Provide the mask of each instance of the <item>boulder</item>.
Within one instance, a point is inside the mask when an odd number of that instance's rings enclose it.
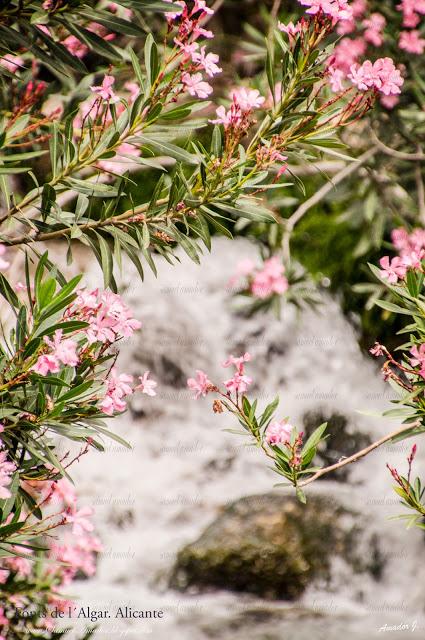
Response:
[[[202,534],[199,539],[183,548],[178,554],[170,582],[170,587],[182,590],[203,590],[212,588],[251,593],[265,598],[293,600],[300,596],[312,580],[328,580],[330,576],[331,560],[340,555],[350,562],[358,529],[354,524],[353,514],[329,498],[318,496],[309,497],[306,505],[277,493],[245,497],[227,506],[221,514]]]

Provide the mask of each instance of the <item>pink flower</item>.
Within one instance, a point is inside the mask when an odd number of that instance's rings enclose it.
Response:
[[[50,346],[53,351],[52,355],[64,365],[73,367],[77,365],[79,360],[76,351],[78,345],[76,342],[70,339],[62,339],[63,330],[56,330],[52,340],[47,336],[44,337],[44,341]]]
[[[73,55],[79,58],[83,58],[87,54],[89,50],[88,46],[83,43],[74,36],[70,35],[63,40],[61,44]]]
[[[245,375],[237,372],[232,378],[224,382],[224,384],[228,391],[233,392],[245,393],[248,387],[252,382],[252,378]]]
[[[4,584],[7,580],[9,575],[9,571],[5,570],[7,569],[0,568],[0,584]]]
[[[422,248],[425,248],[425,230],[420,228],[417,228],[410,234],[409,239],[411,246],[414,250],[418,250]]]
[[[243,373],[245,363],[251,361],[251,354],[247,352],[245,354],[239,357],[235,357],[231,355],[222,363],[222,367],[226,368],[234,365],[236,368],[238,373]]]
[[[62,478],[52,484],[52,500],[58,499],[62,501],[65,505],[71,507],[76,504],[77,498],[75,488],[73,484],[66,478]]]
[[[364,37],[366,41],[377,47],[381,46],[383,42],[382,32],[386,24],[386,19],[382,14],[378,13],[371,13],[368,19],[363,20],[363,25],[365,28]]]
[[[285,420],[281,421],[272,421],[267,428],[266,433],[266,440],[269,445],[276,445],[282,443],[286,443],[290,441],[291,433],[294,427]]]
[[[11,496],[10,492],[7,488],[11,481],[11,477],[16,469],[16,465],[12,462],[7,459],[7,451],[0,451],[0,499],[6,499]]]
[[[425,49],[425,39],[420,36],[420,32],[417,30],[413,30],[411,31],[402,31],[400,34],[399,43],[399,47],[407,52],[419,55],[423,54]]]
[[[80,313],[80,319],[88,322],[90,326],[84,331],[90,345],[96,342],[106,343],[114,341],[121,337],[130,337],[135,331],[141,327],[141,323],[137,320],[133,318],[132,312],[119,295],[107,290],[103,291],[100,295],[97,289],[90,292],[83,290],[79,290],[77,298],[72,309]]]
[[[298,21],[295,26],[292,21],[290,22],[286,25],[278,20],[278,29],[283,32],[287,34],[290,40],[295,38],[296,35],[302,31],[302,24]]]
[[[359,18],[363,16],[363,15],[366,11],[368,7],[367,0],[354,0],[351,4],[351,8],[353,15],[354,18]]]
[[[330,81],[331,88],[333,92],[338,92],[343,90],[343,86],[342,82],[345,77],[344,73],[341,69],[337,69],[333,67],[329,67],[328,70]]]
[[[194,0],[194,6],[191,15],[192,15],[200,11],[204,14],[207,15],[212,15],[214,14],[214,10],[208,7],[205,0]]]
[[[36,363],[32,369],[37,373],[43,376],[47,376],[49,372],[50,373],[55,373],[59,372],[60,368],[59,362],[55,356],[47,354],[44,354],[39,356]]]
[[[140,390],[144,393],[149,396],[156,396],[155,388],[157,387],[157,382],[149,379],[150,371],[146,371],[143,376],[139,376],[140,384],[135,387],[135,390]]]
[[[98,290],[90,291],[86,291],[85,289],[81,289],[77,291],[77,298],[75,303],[77,307],[81,307],[80,308],[85,311],[90,310],[95,310],[98,306]]]
[[[4,270],[9,268],[10,266],[10,262],[7,261],[2,258],[2,257],[6,252],[6,247],[2,244],[0,244],[0,270]]]
[[[92,532],[94,529],[94,525],[86,518],[93,515],[93,510],[89,507],[84,507],[78,511],[69,509],[65,517],[66,524],[72,524],[72,533],[77,536],[84,535],[85,532]]]
[[[384,351],[383,350],[382,345],[377,342],[376,342],[373,347],[372,346],[369,350],[370,354],[376,357],[382,356],[384,355]]]
[[[16,72],[19,68],[23,68],[24,64],[24,60],[19,56],[14,56],[10,54],[6,54],[0,58],[0,66],[5,68],[12,73]]]
[[[391,239],[392,243],[399,251],[408,250],[411,248],[410,241],[410,236],[405,228],[398,228],[391,231]]]
[[[425,342],[419,346],[414,345],[410,351],[413,357],[410,360],[410,364],[414,367],[419,365],[421,369],[425,369]]]
[[[401,254],[402,265],[407,268],[416,269],[420,268],[422,265],[422,261],[425,255],[425,251],[422,249],[418,251],[411,251]]]
[[[139,85],[135,82],[128,81],[124,83],[124,88],[129,92],[130,96],[128,100],[131,105],[134,102],[140,93],[140,89]]]
[[[212,53],[205,54],[206,47],[202,46],[199,52],[195,51],[192,55],[192,61],[200,65],[204,69],[208,76],[212,77],[217,74],[221,73],[222,69],[217,64],[219,61],[219,55]]]
[[[350,19],[346,19],[338,22],[337,26],[336,31],[339,36],[344,36],[350,34],[354,31],[356,30],[356,22],[354,18],[354,17]]]
[[[181,16],[183,12],[186,8],[186,3],[182,0],[176,0],[176,2],[173,2],[173,0],[165,0],[165,2],[167,2],[173,5],[174,11],[165,13],[167,20],[172,21]]]
[[[399,102],[399,97],[395,95],[390,95],[388,96],[382,95],[380,99],[380,102],[385,108],[390,110],[394,108]]]
[[[346,20],[352,18],[352,11],[348,4],[347,0],[298,0],[302,5],[309,7],[305,13],[314,15],[321,12],[330,17],[335,21],[342,20]]]
[[[328,66],[342,71],[347,75],[352,65],[358,62],[359,58],[365,54],[367,46],[365,40],[358,38],[354,39],[348,38],[343,38],[335,47],[332,55],[328,60]]]
[[[96,567],[92,551],[102,551],[102,546],[98,538],[85,534],[83,530],[78,537],[73,545],[67,543],[60,545],[53,543],[50,550],[50,557],[61,563],[66,564],[66,567],[61,568],[61,574],[62,584],[66,585],[70,583],[78,570],[82,571],[88,576],[94,575]]]
[[[263,269],[257,272],[254,277],[251,287],[251,291],[255,297],[263,299],[273,294],[282,294],[287,291],[289,284],[284,274],[284,266],[277,257],[272,257],[264,262]]]
[[[49,29],[46,25],[40,24],[36,24],[37,28],[46,35],[51,37],[51,33]]]
[[[77,546],[80,548],[90,552],[94,551],[98,553],[103,551],[103,546],[99,538],[95,536],[85,535],[78,538],[77,542]]]
[[[264,103],[265,99],[264,97],[260,95],[259,91],[255,89],[248,89],[244,87],[240,87],[232,90],[232,98],[235,103],[240,107],[243,112],[248,112],[254,109],[258,108]]]
[[[106,394],[100,404],[102,412],[108,415],[112,415],[115,411],[120,412],[124,411],[126,407],[125,397],[133,393],[133,388],[129,385],[133,382],[133,378],[131,375],[123,374],[118,374],[116,369],[114,366],[110,372],[107,382],[107,389]]]
[[[377,59],[373,64],[370,60],[367,60],[360,66],[356,64],[352,65],[350,69],[349,79],[361,90],[367,90],[371,88],[375,88],[385,95],[398,94],[401,92],[400,87],[403,85],[404,81],[399,70],[395,68],[394,64],[390,57]]]
[[[31,573],[32,568],[33,564],[29,559],[23,557],[16,556],[12,557],[8,557],[4,559],[4,563],[7,567],[11,571],[15,573],[20,577],[28,577]],[[33,553],[31,549],[22,549],[22,547],[16,547],[12,545],[11,549],[19,553],[24,553],[30,555]]]
[[[3,607],[0,607],[0,627],[7,626],[9,625],[9,621],[7,617],[4,615],[5,611]],[[3,637],[5,636],[0,636],[0,640]]]
[[[401,93],[400,87],[403,85],[404,81],[399,70],[395,66],[391,58],[387,57],[376,60],[373,66],[375,71],[379,78],[379,82],[375,82],[375,85],[378,90],[385,95],[397,94]]]
[[[208,378],[206,374],[201,370],[196,370],[196,379],[190,377],[187,381],[187,386],[193,391],[195,391],[194,399],[198,399],[202,395],[204,398],[213,386],[212,382]]]
[[[380,271],[381,278],[386,279],[392,284],[397,283],[398,279],[401,279],[405,277],[407,269],[403,264],[401,257],[395,257],[390,262],[389,256],[385,256],[380,259],[379,263],[382,268]]]
[[[180,41],[178,38],[175,38],[174,41],[180,48],[181,52],[185,53],[185,60],[193,59],[193,56],[198,49],[199,49],[199,45],[197,42],[193,42],[189,43]]]
[[[185,87],[190,95],[199,97],[203,99],[208,97],[213,91],[213,89],[207,82],[203,81],[202,74],[200,73],[196,73],[192,75],[188,73],[184,73],[182,76],[182,80]]]
[[[403,26],[409,28],[414,28],[419,24],[420,20],[418,13],[425,14],[425,0],[402,0],[400,4],[395,7],[403,12]]]
[[[197,25],[195,27],[193,32],[194,38],[198,38],[200,36],[205,38],[210,39],[214,38],[214,35],[212,31],[203,28]]]
[[[232,102],[231,108],[226,112],[225,106],[221,106],[217,108],[216,113],[218,117],[216,119],[208,121],[214,124],[222,124],[225,128],[225,129],[238,127],[242,120],[242,112],[240,106]]]
[[[109,75],[105,75],[101,85],[99,86],[91,86],[91,91],[99,96],[104,100],[114,103],[119,102],[119,98],[113,91],[112,87],[115,82],[115,78]]]

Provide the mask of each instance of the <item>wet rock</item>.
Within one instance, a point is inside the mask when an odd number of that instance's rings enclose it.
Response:
[[[341,556],[351,563],[358,530],[353,524],[352,514],[333,500],[321,496],[310,497],[306,505],[302,505],[294,498],[289,498],[276,493],[247,497],[230,504],[216,520],[205,530],[197,541],[179,551],[170,582],[171,587],[179,589],[202,590],[213,588],[252,593],[264,598],[292,600],[300,596],[312,580],[330,580],[331,559]]]
[[[346,416],[338,412],[326,411],[325,408],[305,413],[303,417],[303,430],[307,437],[322,423],[327,422],[328,426],[326,432],[329,436],[321,445],[317,455],[318,466],[326,466],[334,464],[342,457],[348,457],[369,445],[371,441],[368,435],[357,430],[355,425],[351,424]],[[342,482],[346,481],[351,470],[350,465],[346,466],[332,473],[331,479]]]

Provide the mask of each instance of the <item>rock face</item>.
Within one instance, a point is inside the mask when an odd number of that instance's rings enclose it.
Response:
[[[300,596],[311,580],[329,580],[331,559],[336,556],[351,557],[356,530],[352,526],[352,518],[347,510],[325,497],[311,497],[304,506],[294,498],[289,498],[276,493],[243,498],[227,506],[222,514],[207,528],[196,542],[188,545],[179,552],[169,586],[179,589],[197,588],[201,591],[210,588],[252,593],[264,598],[292,600]]]
[[[369,445],[371,441],[368,435],[357,430],[355,425],[343,414],[337,411],[330,411],[320,407],[318,410],[306,412],[302,417],[303,427],[306,437],[310,436],[317,426],[327,421],[327,428],[326,433],[330,436],[320,445],[315,463],[319,466],[326,466],[334,464],[342,457],[348,457]],[[342,482],[346,481],[352,468],[348,466],[339,469],[333,473],[333,480]]]

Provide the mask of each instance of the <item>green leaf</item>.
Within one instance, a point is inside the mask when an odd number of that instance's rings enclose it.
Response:
[[[18,309],[20,308],[21,304],[16,294],[5,277],[1,272],[0,274],[0,293],[10,304],[12,306]]]
[[[198,165],[200,162],[200,157],[190,153],[174,144],[166,142],[152,136],[144,135],[139,135],[137,140],[155,149],[161,153],[187,164],[194,165]]]
[[[279,396],[275,396],[277,397],[268,405],[266,407],[260,419],[259,424],[260,427],[263,427],[272,416],[274,413],[280,401]]]
[[[306,496],[302,489],[298,487],[296,489],[296,496],[299,501],[304,504],[306,504],[307,501]]]
[[[145,83],[145,79],[138,59],[133,49],[129,49],[133,68],[138,82],[141,88],[144,89]]]
[[[315,448],[320,441],[327,427],[327,423],[325,422],[315,429],[308,439],[305,443],[302,450],[301,455],[305,455],[311,448]]]
[[[376,300],[375,303],[378,306],[388,311],[405,315],[409,315],[410,316],[414,315],[414,312],[410,311],[390,302],[383,300]]]
[[[158,57],[158,53],[157,46],[153,37],[151,33],[149,33],[146,39],[144,49],[144,53],[145,63],[147,78],[147,83],[146,92],[150,91],[150,90],[156,79],[159,71]]]

